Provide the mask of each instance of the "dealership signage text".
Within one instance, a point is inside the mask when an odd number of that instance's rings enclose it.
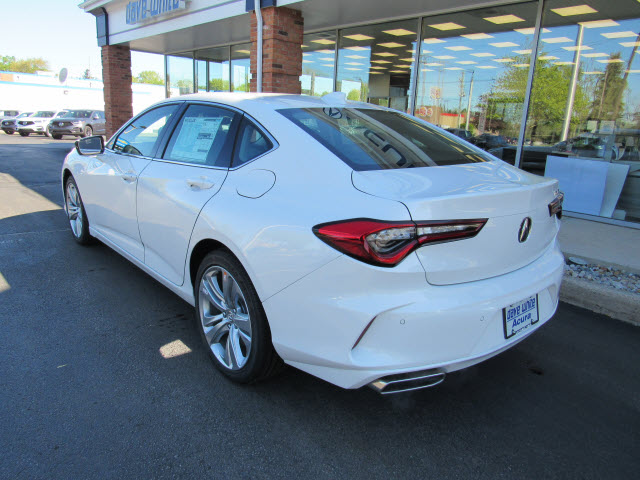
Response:
[[[186,4],[185,0],[136,0],[128,2],[126,9],[126,23],[132,25],[139,23],[186,8]]]

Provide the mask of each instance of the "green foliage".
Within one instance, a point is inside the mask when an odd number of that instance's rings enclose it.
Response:
[[[37,71],[49,71],[49,65],[47,61],[40,57],[34,57],[23,59],[17,59],[13,56],[0,56],[0,71],[9,71],[25,73],[34,73]]]
[[[145,71],[141,71],[139,75],[132,80],[136,83],[150,84],[157,85],[164,85],[164,79],[159,73],[154,71],[147,70]]]
[[[357,89],[352,89],[354,90],[349,91],[347,95],[347,99],[353,101],[359,101],[361,92]]]
[[[607,63],[604,75],[600,75],[594,90],[593,99],[590,106],[590,117],[603,120],[617,120],[623,110],[623,103],[622,98],[628,82],[624,76],[624,62]],[[620,52],[611,55],[611,59],[620,59],[621,55]]]
[[[530,102],[527,139],[533,136],[543,137],[550,141],[556,141],[561,131],[566,112],[567,100],[572,72],[572,65],[556,65],[551,62],[539,60],[536,66]],[[496,80],[493,93],[487,100],[487,118],[501,121],[508,128],[500,133],[517,137],[525,95],[529,69],[516,67],[515,63],[528,63],[528,57],[516,57],[517,61]],[[571,127],[574,131],[587,120],[589,112],[588,82],[579,74],[574,101]]]
[[[220,78],[214,78],[216,79],[211,79],[209,82],[209,90],[212,91],[229,91],[230,85],[229,80],[224,80]]]

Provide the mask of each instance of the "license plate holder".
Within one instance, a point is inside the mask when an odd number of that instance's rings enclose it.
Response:
[[[538,295],[536,294],[503,308],[503,331],[505,339],[509,339],[528,329],[539,321]]]

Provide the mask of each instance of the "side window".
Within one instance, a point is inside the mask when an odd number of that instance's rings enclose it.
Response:
[[[171,137],[164,155],[163,159],[195,164],[228,168],[230,161],[230,155],[233,138],[230,134],[237,114],[224,108],[202,105],[190,105],[181,119]]]
[[[150,156],[154,153],[154,148],[164,129],[172,115],[177,111],[179,105],[173,104],[160,107],[147,112],[133,120],[117,137],[113,146],[113,150],[117,152],[142,156]]]
[[[273,145],[266,135],[260,130],[250,121],[244,118],[240,127],[240,130],[238,134],[232,167],[237,167],[265,153],[271,149]]]

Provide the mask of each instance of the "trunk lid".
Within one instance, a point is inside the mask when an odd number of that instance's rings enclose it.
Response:
[[[354,187],[364,193],[405,203],[413,221],[474,219],[487,218],[487,223],[475,237],[446,243],[426,245],[416,251],[426,273],[427,282],[436,285],[444,285],[478,280],[504,274],[522,267],[539,258],[554,242],[559,228],[557,217],[549,215],[548,205],[554,198],[558,188],[557,180],[532,175],[500,162],[486,162],[451,166],[367,171],[353,171],[352,178]],[[519,230],[526,217],[531,219],[530,233],[525,242],[519,242]]]

